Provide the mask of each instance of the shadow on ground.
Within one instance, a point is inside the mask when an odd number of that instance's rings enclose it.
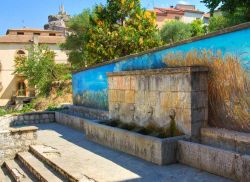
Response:
[[[55,132],[63,139],[71,143],[91,152],[108,160],[140,176],[138,179],[126,180],[127,181],[135,182],[140,181],[155,181],[159,182],[162,181],[173,182],[171,181],[192,182],[200,181],[207,182],[222,182],[231,181],[224,178],[202,171],[180,164],[176,164],[165,166],[159,166],[124,153],[117,151],[111,149],[92,142],[87,140],[83,133],[64,126],[56,123],[50,124],[44,124],[36,125],[39,129],[39,136],[42,136],[43,131],[48,131]],[[49,144],[53,146],[53,142]],[[97,163],[92,165],[98,165]]]

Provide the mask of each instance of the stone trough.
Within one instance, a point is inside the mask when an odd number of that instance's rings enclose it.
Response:
[[[181,136],[162,139],[156,137],[148,136],[133,132],[118,128],[108,126],[100,124],[99,123],[85,120],[84,127],[85,133],[87,138],[92,141],[96,142],[102,145],[107,146],[112,148],[132,155],[154,163],[160,165],[176,163],[177,141],[186,138],[186,136]]]

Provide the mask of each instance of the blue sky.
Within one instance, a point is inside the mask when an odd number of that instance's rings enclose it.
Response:
[[[25,26],[31,28],[43,28],[43,25],[47,23],[47,19],[48,15],[53,14],[58,14],[58,8],[60,4],[64,4],[66,11],[71,15],[75,15],[81,12],[85,8],[90,8],[99,3],[105,4],[106,0],[0,0],[0,35],[5,34],[7,29],[12,28],[21,28]],[[207,12],[209,10],[198,0],[141,0],[142,6],[148,9],[152,9],[153,6],[158,7],[168,7],[177,3],[181,3],[192,4],[196,5],[197,9]]]

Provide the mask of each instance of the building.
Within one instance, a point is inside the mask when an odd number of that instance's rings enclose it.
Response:
[[[207,23],[209,18],[207,14],[201,11],[196,9],[194,5],[190,5],[178,4],[174,7],[172,6],[168,8],[165,8],[155,7],[153,11],[154,12],[156,13],[157,23],[158,27],[160,28],[168,21],[175,20],[179,20],[185,23],[190,23],[195,20],[199,19],[203,20],[204,23]]]
[[[51,30],[33,29],[23,28],[25,29],[9,29],[4,36],[0,36],[0,97],[0,106],[4,106],[9,103],[9,102],[13,97],[17,97],[26,98],[34,96],[34,90],[28,87],[28,84],[21,75],[17,75],[13,73],[15,69],[15,64],[14,60],[17,55],[27,55],[26,47],[27,48],[34,44],[46,44],[50,49],[54,51],[56,55],[55,59],[56,63],[67,63],[67,56],[65,52],[60,49],[59,44],[65,42],[64,32]]]
[[[62,4],[59,8],[59,11],[57,15],[49,15],[48,18],[48,23],[44,25],[44,29],[47,30],[51,30],[62,31],[66,34],[68,33],[67,30],[66,24],[69,20],[70,19],[70,15],[68,15],[64,9],[64,7]]]

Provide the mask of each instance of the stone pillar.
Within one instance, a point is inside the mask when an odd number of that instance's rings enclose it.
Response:
[[[150,70],[120,72],[108,73],[109,93],[109,115],[110,119],[114,119],[129,123],[136,123],[137,125],[144,126],[151,124],[166,128],[170,127],[170,115],[174,116],[175,121],[179,130],[190,136],[199,136],[200,128],[206,125],[208,117],[208,98],[207,77],[208,69],[205,67],[196,67],[188,67],[170,68]]]

